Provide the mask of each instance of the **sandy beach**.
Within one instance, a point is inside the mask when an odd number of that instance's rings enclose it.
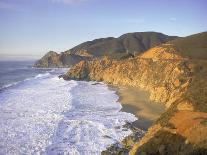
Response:
[[[134,114],[138,119],[135,123],[134,121],[134,125],[140,128],[145,130],[149,128],[156,119],[165,111],[165,107],[162,105],[149,100],[149,93],[145,91],[138,89],[139,88],[120,86],[122,87],[116,87],[117,94],[119,95],[119,101],[122,105],[123,106],[122,110],[126,112],[128,112]]]

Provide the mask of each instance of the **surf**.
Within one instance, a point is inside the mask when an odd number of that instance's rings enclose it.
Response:
[[[57,78],[61,70],[55,70],[44,74],[40,74],[30,79],[21,82],[0,93],[0,147],[0,154],[72,154],[99,154],[109,146],[114,143],[118,142],[131,133],[131,131],[123,126],[126,122],[134,122],[137,118],[132,114],[120,111],[122,107],[118,101],[117,103],[118,97],[114,91],[108,89],[107,85],[100,83],[94,85],[95,82],[73,81],[67,81]]]

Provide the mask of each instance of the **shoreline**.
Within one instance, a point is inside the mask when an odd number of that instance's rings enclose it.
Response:
[[[165,112],[165,106],[159,103],[154,102],[150,100],[150,94],[146,91],[140,89],[136,87],[112,85],[108,85],[110,89],[114,90],[119,97],[118,101],[122,106],[122,111],[134,114],[138,119],[137,121],[133,122],[133,126],[137,128],[139,128],[145,131],[158,119],[161,114]]]
[[[122,106],[122,107],[121,111],[133,114],[139,119],[134,122],[125,124],[125,127],[131,130],[132,132],[133,133],[126,137],[120,142],[115,143],[110,146],[104,151],[102,151],[101,155],[116,154],[128,154],[133,145],[143,137],[150,126],[154,125],[153,124],[158,118],[165,110],[165,109],[164,105],[151,101],[150,100],[150,95],[148,92],[135,87],[125,86],[112,85],[108,85],[108,89],[115,91],[119,98],[118,101]]]

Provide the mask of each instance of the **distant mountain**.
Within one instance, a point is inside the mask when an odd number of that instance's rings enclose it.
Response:
[[[128,33],[121,36],[117,38],[112,38],[114,37],[96,39],[92,41],[88,41],[81,44],[67,51],[63,52],[59,54],[55,52],[49,52],[34,64],[35,67],[69,67],[81,61],[82,60],[90,60],[94,57],[97,58],[101,57],[106,56],[113,59],[124,59],[129,57],[133,57],[135,54],[137,55],[153,47],[169,41],[178,38],[177,36],[169,36],[161,33],[153,32],[137,32],[133,33]]]
[[[129,53],[134,54],[139,54],[153,47],[169,41],[178,38],[177,36],[169,36],[161,33],[153,32],[136,32],[134,33],[128,33],[116,38],[111,37],[107,38],[96,39],[92,41],[88,41],[81,44],[69,50],[73,53],[75,53],[80,50],[85,50],[87,51],[94,56],[98,57],[103,56],[108,56],[112,58],[119,59]]]

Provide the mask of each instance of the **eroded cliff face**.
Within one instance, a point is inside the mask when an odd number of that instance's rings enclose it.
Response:
[[[66,78],[84,80],[84,79],[100,81],[103,81],[111,84],[126,85],[143,88],[144,89],[150,91],[151,95],[150,98],[155,101],[160,102],[164,104],[168,107],[180,96],[185,92],[188,86],[190,81],[192,81],[193,63],[185,60],[179,60],[165,59],[157,60],[139,57],[135,58],[121,61],[113,61],[106,58],[101,60],[87,61],[89,62],[83,61],[76,65],[64,76]]]
[[[49,52],[39,60],[35,62],[34,67],[45,67],[43,68],[51,67],[49,68],[56,67],[70,67],[75,64],[81,61],[86,60],[91,60],[92,58],[92,56],[86,52],[84,51],[80,51],[76,53],[78,54],[72,54],[69,52],[63,52],[59,54],[53,51],[51,51]]]
[[[207,74],[207,61],[204,59],[193,59],[188,57],[188,55],[183,56],[177,48],[171,44],[167,44],[153,48],[138,57],[120,61],[113,61],[106,58],[101,60],[83,61],[73,67],[64,75],[64,79],[90,80],[103,81],[110,84],[126,85],[130,86],[139,87],[150,92],[150,99],[161,103],[166,106],[166,110],[156,122],[148,131],[146,135],[131,149],[130,154],[139,154],[143,153],[150,154],[188,154],[200,152],[204,154],[207,149],[207,80],[206,82]]]

